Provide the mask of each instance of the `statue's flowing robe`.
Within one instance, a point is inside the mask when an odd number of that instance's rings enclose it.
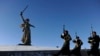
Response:
[[[30,26],[31,26],[28,22],[24,22],[23,26],[23,30],[24,34],[23,32],[22,42],[26,45],[30,45],[31,43],[31,35]]]

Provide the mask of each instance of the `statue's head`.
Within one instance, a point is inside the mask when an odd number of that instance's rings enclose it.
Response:
[[[29,19],[27,17],[26,22],[29,22]]]

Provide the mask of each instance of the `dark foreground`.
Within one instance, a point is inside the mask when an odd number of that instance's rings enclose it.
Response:
[[[60,50],[45,50],[35,51],[31,51],[27,50],[29,51],[0,51],[0,56],[53,56],[53,54],[55,54]],[[87,56],[87,52],[86,51],[88,50],[82,50],[81,52],[82,56]],[[64,55],[59,55],[62,56]],[[75,55],[70,55],[73,56]]]

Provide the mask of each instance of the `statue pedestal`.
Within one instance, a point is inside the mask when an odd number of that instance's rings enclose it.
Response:
[[[17,45],[26,46],[31,46],[31,44],[19,44]]]
[[[60,48],[47,47],[43,47],[31,46],[21,45],[17,45],[19,46],[0,46],[0,56],[52,56],[52,54],[56,53]]]
[[[0,56],[52,56],[57,53],[60,49],[61,48],[55,48],[57,47],[53,48],[55,47],[43,47],[31,46],[19,45],[17,46],[0,46]],[[82,56],[87,56],[87,52],[85,52],[89,49],[82,49],[81,52]],[[73,54],[72,56],[74,56]]]

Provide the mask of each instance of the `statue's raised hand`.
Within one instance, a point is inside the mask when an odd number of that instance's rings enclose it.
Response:
[[[23,12],[21,12],[20,14],[22,17],[23,13]]]

